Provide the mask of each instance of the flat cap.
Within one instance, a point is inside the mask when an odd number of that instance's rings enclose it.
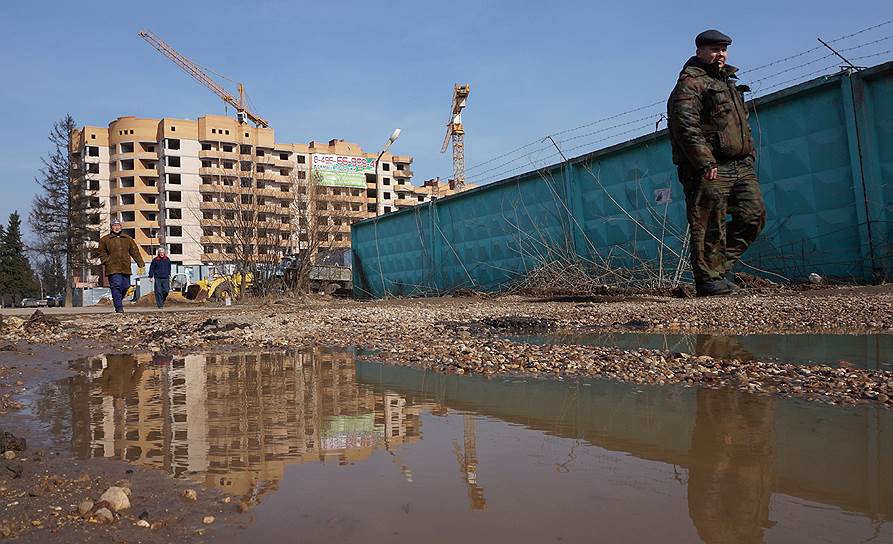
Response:
[[[732,39],[728,36],[719,31],[714,29],[710,29],[700,33],[696,36],[695,41],[696,47],[699,47],[707,45],[729,45],[732,43]]]

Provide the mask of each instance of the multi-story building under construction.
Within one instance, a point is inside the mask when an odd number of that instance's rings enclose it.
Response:
[[[342,140],[301,144],[276,143],[273,128],[254,128],[225,116],[207,115],[196,120],[119,117],[106,128],[85,126],[72,136],[72,164],[83,171],[88,183],[84,184],[102,212],[93,215],[93,223],[98,225],[97,236],[108,231],[111,218],[121,219],[125,231],[135,239],[146,260],[160,247],[166,248],[172,261],[185,266],[243,261],[245,253],[274,261],[280,254],[349,248],[350,223],[454,193],[448,184],[433,180],[421,186],[412,185],[412,157],[385,153],[376,164],[377,154],[365,152],[359,145]]]

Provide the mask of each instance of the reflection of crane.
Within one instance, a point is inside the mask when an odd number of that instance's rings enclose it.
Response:
[[[206,70],[194,63],[178,52],[156,35],[148,30],[142,30],[137,34],[148,43],[171,60],[192,77],[211,90],[227,103],[237,110],[239,123],[244,123],[246,118],[252,121],[258,127],[265,128],[269,126],[266,120],[248,110],[246,106],[246,99],[243,85],[238,82],[238,100],[209,75]]]
[[[456,84],[454,87],[450,118],[447,124],[447,129],[445,138],[442,146],[441,153],[445,152],[452,138],[453,156],[453,179],[457,187],[463,186],[465,182],[464,136],[464,128],[461,117],[461,112],[465,108],[470,90],[470,85],[467,84],[463,85]]]
[[[478,461],[476,455],[476,440],[474,416],[470,415],[464,415],[464,453],[460,448],[457,441],[453,441],[453,448],[464,479],[468,487],[470,501],[472,509],[478,510],[482,510],[486,508],[486,501],[482,487],[477,484],[477,467]]]

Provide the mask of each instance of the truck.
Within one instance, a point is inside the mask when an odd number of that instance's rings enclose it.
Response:
[[[329,295],[349,295],[352,290],[352,272],[350,267],[337,264],[315,264],[310,264],[308,275],[308,287],[311,292],[317,292]],[[303,256],[291,254],[282,257],[275,271],[275,275],[287,283],[286,279],[289,275],[298,273],[302,264]]]

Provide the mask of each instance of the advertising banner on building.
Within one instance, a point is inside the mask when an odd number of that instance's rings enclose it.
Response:
[[[362,157],[325,154],[313,154],[312,159],[312,171],[315,181],[320,185],[338,187],[366,188],[366,174],[375,174],[375,163],[374,159]]]

